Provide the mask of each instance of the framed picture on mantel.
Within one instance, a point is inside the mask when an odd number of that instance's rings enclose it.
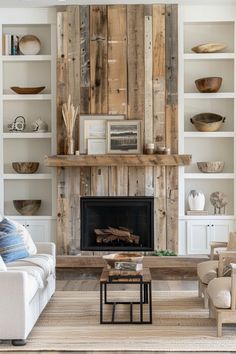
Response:
[[[124,121],[107,121],[107,154],[141,154],[141,120],[126,120]]]
[[[92,139],[96,140],[101,139],[101,140],[106,139],[106,124],[108,120],[124,120],[126,116],[122,115],[80,115],[80,139],[79,146],[80,154],[88,154],[88,139]],[[90,148],[91,146],[91,140],[90,142]]]

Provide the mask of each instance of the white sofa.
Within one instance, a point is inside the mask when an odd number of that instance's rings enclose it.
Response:
[[[0,272],[0,340],[12,340],[12,345],[24,345],[29,334],[36,322],[39,316],[55,291],[55,245],[52,243],[36,243],[37,251],[37,255],[24,259],[22,263],[21,260],[6,264],[7,266],[7,271]],[[48,263],[47,267],[50,271],[45,272],[42,266],[32,263],[39,255],[40,262]],[[33,273],[39,273],[43,281],[41,285]],[[40,256],[40,254],[45,254],[51,256]],[[50,267],[48,266],[50,262]]]

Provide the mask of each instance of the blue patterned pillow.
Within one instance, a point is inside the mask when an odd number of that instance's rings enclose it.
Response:
[[[17,230],[14,224],[8,219],[4,218],[0,223],[0,254],[5,263],[7,263],[20,259],[30,256],[23,241],[21,236],[17,233]]]

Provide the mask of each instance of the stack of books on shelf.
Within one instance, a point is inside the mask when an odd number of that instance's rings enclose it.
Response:
[[[10,34],[3,34],[3,49],[2,51],[3,55],[16,55],[20,54],[19,51],[19,36]]]
[[[187,211],[187,215],[193,216],[197,216],[199,215],[201,216],[208,215],[208,211],[204,210],[192,210],[190,211],[191,210]]]

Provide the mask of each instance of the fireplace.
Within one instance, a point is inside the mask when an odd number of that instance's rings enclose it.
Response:
[[[81,197],[81,250],[100,251],[152,251],[154,247],[154,199],[151,197]]]

